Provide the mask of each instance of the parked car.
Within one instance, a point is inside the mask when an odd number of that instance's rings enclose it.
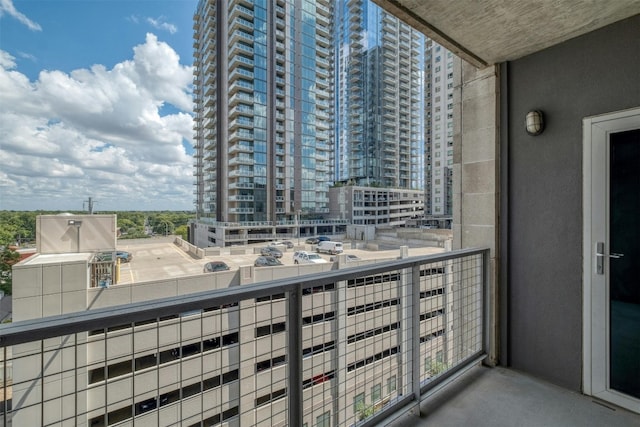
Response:
[[[343,246],[341,242],[327,241],[322,241],[316,246],[316,251],[320,253],[326,253],[334,255],[338,254],[343,252]]]
[[[117,251],[115,256],[121,260],[121,262],[129,262],[132,260],[133,256],[130,252],[122,251]]]
[[[284,247],[287,245],[283,242],[279,241],[271,241],[273,242],[269,242],[268,246],[271,247]]]
[[[329,237],[325,236],[318,236],[318,242],[326,241],[330,241],[331,239]]]
[[[283,254],[282,255],[282,251],[281,251],[275,247],[271,246],[267,246],[267,247],[262,248],[260,252],[262,256],[271,256],[277,258],[281,258]]]
[[[118,260],[119,258],[121,263],[126,263],[131,261],[132,259],[132,254],[128,252],[124,251],[116,251],[116,257]],[[111,261],[112,259],[112,252],[102,252],[104,253],[100,253],[97,257],[100,261]]]
[[[203,268],[203,272],[208,273],[208,272],[212,272],[225,271],[230,270],[230,268],[225,262],[219,261],[213,261],[205,264]]]
[[[301,251],[296,251],[293,256],[294,264],[314,264],[327,263],[327,261],[323,258],[317,254],[311,252]]]
[[[260,256],[255,260],[254,265],[254,266],[258,267],[267,266],[275,266],[284,265],[277,258],[270,256]]]
[[[318,238],[314,237],[310,238],[307,238],[305,241],[305,243],[310,244],[317,244],[319,242]]]
[[[294,247],[294,246],[293,242],[286,240],[281,242],[286,246],[287,249],[290,249]]]

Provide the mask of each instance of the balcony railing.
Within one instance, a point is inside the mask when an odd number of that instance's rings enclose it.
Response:
[[[234,420],[239,425],[374,425],[382,419],[419,401],[419,397],[484,356],[486,345],[486,285],[488,281],[488,250],[466,250],[380,262],[352,261],[341,255],[336,263],[311,266],[316,274],[282,278],[280,267],[260,269],[260,277],[278,279],[240,286],[232,277],[243,272],[214,273],[215,282],[228,278],[230,287],[19,322],[0,327],[0,349],[3,361],[0,410],[4,425],[148,425],[174,423],[189,426],[211,425]],[[103,297],[117,301],[119,289],[134,292],[140,284],[102,289]],[[139,294],[143,298],[155,288],[146,286]]]

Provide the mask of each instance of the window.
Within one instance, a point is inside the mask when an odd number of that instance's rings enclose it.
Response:
[[[286,395],[286,389],[282,389],[272,393],[259,397],[255,400],[255,407],[257,407],[278,399]]]
[[[379,383],[374,385],[371,389],[371,402],[374,403],[378,402],[381,398],[381,383],[380,385]]]
[[[431,366],[432,362],[431,361],[431,357],[426,357],[424,361],[424,372],[428,374],[431,370]]]
[[[354,414],[357,414],[365,405],[365,397],[364,393],[360,393],[354,397],[354,401],[353,410]]]
[[[444,359],[443,358],[443,352],[444,351],[440,350],[436,352],[436,361],[439,363],[443,363]]]
[[[329,427],[331,426],[330,419],[330,411],[328,411],[321,415],[316,418],[316,427]]]
[[[276,333],[284,331],[286,328],[286,322],[281,322],[271,325],[267,325],[255,328],[255,334],[256,338],[268,335],[272,333]]]
[[[391,394],[392,392],[396,391],[397,386],[396,383],[396,378],[397,377],[393,376],[389,378],[387,382],[387,394]]]

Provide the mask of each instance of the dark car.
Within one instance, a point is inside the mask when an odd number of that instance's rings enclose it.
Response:
[[[282,256],[282,252],[278,249],[272,246],[268,246],[263,248],[262,247],[261,252],[260,252],[262,256],[269,256],[277,258],[281,258]]]
[[[128,252],[124,251],[116,251],[116,258],[121,260],[119,261],[125,263],[130,262],[132,259],[132,254]],[[112,252],[104,252],[98,255],[98,259],[101,261],[111,261],[112,259]]]
[[[289,249],[292,249],[294,246],[293,242],[286,240],[281,242]]]
[[[310,244],[317,244],[319,242],[318,238],[313,237],[305,240],[305,243]]]
[[[329,237],[325,236],[320,236],[317,238],[318,242],[326,241],[330,241],[331,239]]]
[[[260,256],[255,260],[254,265],[254,266],[258,267],[267,266],[276,266],[283,265],[277,258],[270,256]]]
[[[219,261],[213,261],[205,264],[203,268],[203,272],[208,273],[208,272],[212,272],[225,271],[230,270],[230,268],[225,262]]]

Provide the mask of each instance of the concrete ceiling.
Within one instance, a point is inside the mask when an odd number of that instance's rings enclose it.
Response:
[[[429,37],[469,62],[479,67],[516,59],[640,13],[640,0],[372,0],[378,5],[423,32]]]

